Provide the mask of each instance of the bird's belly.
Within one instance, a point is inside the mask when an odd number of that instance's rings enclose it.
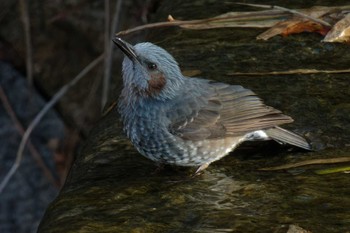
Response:
[[[188,151],[189,155],[189,161],[180,161],[183,162],[192,164],[195,166],[205,164],[209,164],[215,161],[220,159],[226,155],[238,146],[242,142],[243,138],[239,137],[240,138],[234,137],[226,137],[228,138],[215,139],[211,139],[200,141],[186,141],[185,144],[187,144],[189,149]]]
[[[220,159],[234,149],[238,144],[242,142],[244,138],[230,137],[218,139],[211,139],[199,141],[194,141],[184,140],[169,133],[168,135],[155,135],[149,136],[135,144],[134,145],[142,155],[158,163],[174,164],[180,166],[199,166],[203,164],[210,163]]]

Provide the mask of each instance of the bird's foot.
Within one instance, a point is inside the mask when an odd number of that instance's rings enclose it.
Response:
[[[201,171],[205,170],[209,165],[209,163],[204,163],[206,164],[202,164],[196,171],[193,175],[193,177],[201,174]]]

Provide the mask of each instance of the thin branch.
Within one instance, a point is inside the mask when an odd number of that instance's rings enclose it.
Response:
[[[295,10],[289,9],[283,7],[277,6],[273,6],[273,8],[286,11],[291,13],[302,17],[310,20],[325,26],[330,28],[331,27],[333,26],[331,25],[327,22],[321,19],[316,18],[303,13],[299,12]]]
[[[57,187],[59,187],[59,185],[57,181],[50,170],[46,165],[42,159],[40,155],[40,154],[32,143],[28,140],[28,148],[30,152],[30,153],[36,161],[39,166],[43,171],[46,176],[51,182],[51,183]],[[24,133],[24,129],[22,125],[16,116],[15,112],[13,110],[5,93],[2,87],[0,85],[0,98],[6,111],[10,117],[14,124],[17,130],[23,138]]]
[[[109,86],[111,74],[112,58],[114,48],[113,44],[111,40],[111,36],[115,31],[117,27],[120,15],[121,8],[123,0],[118,0],[116,4],[115,12],[113,18],[111,27],[109,29],[109,23],[105,22],[108,26],[105,27],[105,66],[103,84],[102,91],[102,95],[101,108],[102,110],[107,102],[109,93]],[[106,13],[106,18],[108,13],[108,22],[109,20],[109,9],[105,9]],[[105,0],[106,3],[110,0]],[[110,29],[110,34],[109,32]]]
[[[299,162],[295,163],[291,163],[279,166],[274,167],[262,168],[258,170],[262,171],[269,171],[284,170],[298,167],[310,165],[330,164],[339,163],[350,162],[350,157],[337,157],[339,158],[320,159],[316,159]]]
[[[290,9],[278,6],[272,5],[257,4],[239,3],[235,3],[241,5],[257,7],[262,8],[272,9],[276,9],[284,11],[291,13],[295,15],[302,16],[300,17],[306,18],[312,21],[316,22],[320,24],[328,27],[332,27],[329,23],[321,19],[316,18],[303,13],[299,12],[295,10]]]
[[[121,31],[115,34],[116,36],[120,36],[147,29],[153,28],[166,27],[177,26],[189,29],[206,29],[210,28],[231,27],[255,27],[260,28],[267,27],[271,27],[270,22],[266,24],[262,24],[261,21],[267,19],[272,20],[277,19],[281,17],[286,17],[291,15],[289,14],[295,14],[326,26],[331,27],[329,23],[320,19],[313,17],[295,10],[293,10],[277,6],[256,4],[236,3],[243,5],[259,7],[264,8],[268,8],[269,10],[253,12],[228,12],[224,14],[214,17],[205,19],[193,20],[174,20],[170,15],[168,18],[168,22],[160,22],[142,25],[127,30]],[[348,10],[350,6],[346,6],[328,7],[325,13],[335,11],[344,10]],[[248,25],[243,24],[243,21],[250,22]],[[236,23],[231,23],[234,21],[239,21]],[[212,24],[211,26],[205,25],[206,24]],[[254,23],[250,23],[254,19]],[[300,9],[303,10],[308,10],[306,9]],[[215,26],[214,24],[219,24]]]
[[[17,118],[15,113],[11,106],[9,101],[5,93],[5,92],[1,86],[0,87],[0,98],[6,111],[10,117],[12,121],[13,121],[15,126],[18,132],[19,131],[22,135],[24,132],[24,131],[23,127]]]
[[[108,97],[109,89],[110,71],[109,67],[108,66],[108,62],[111,57],[112,51],[109,50],[111,41],[110,36],[110,0],[105,0],[104,3],[104,8],[105,6],[104,12],[105,17],[104,40],[104,51],[105,55],[104,64],[104,75],[102,87],[102,93],[101,108],[102,110],[104,106],[107,101]]]
[[[325,70],[307,69],[296,69],[292,70],[282,71],[260,72],[250,72],[246,73],[242,72],[238,72],[228,73],[228,75],[237,76],[237,75],[254,76],[276,75],[282,75],[301,74],[317,74],[321,73],[332,74],[346,73],[350,73],[350,69],[336,70]]]
[[[215,20],[214,18],[208,18],[210,19],[198,20],[190,20],[186,21],[178,20],[173,20],[169,22],[160,22],[148,24],[143,25],[139,26],[126,30],[116,33],[116,36],[124,35],[132,33],[138,31],[151,28],[165,27],[172,26],[180,26],[186,24],[195,24],[207,22]],[[229,18],[233,18],[231,17],[226,17]]]
[[[45,114],[60,100],[69,89],[73,86],[82,78],[93,68],[100,62],[104,59],[104,55],[102,54],[87,66],[71,81],[62,87],[52,98],[36,116],[32,122],[30,123],[23,136],[20,144],[17,153],[15,162],[3,180],[0,185],[0,194],[2,192],[11,178],[17,170],[19,166],[23,156],[23,151],[31,133],[36,126],[40,121]]]
[[[25,0],[20,0],[20,5],[21,13],[24,29],[25,35],[26,55],[26,74],[28,81],[30,85],[31,86],[33,82],[33,73],[32,48],[31,35],[30,24],[30,20],[28,12],[28,7],[27,3],[30,2]]]
[[[120,36],[147,29],[154,28],[164,27],[177,26],[188,28],[194,25],[200,25],[200,24],[224,22],[228,20],[246,20],[249,16],[254,18],[259,17],[282,17],[283,13],[287,14],[288,13],[295,14],[326,26],[331,28],[331,25],[327,22],[322,20],[297,11],[277,6],[254,4],[236,3],[238,4],[258,7],[271,9],[273,10],[267,10],[263,12],[240,12],[240,14],[237,12],[231,12],[211,18],[195,20],[174,20],[170,15],[168,18],[169,21],[165,22],[160,22],[143,25],[139,26],[126,30],[116,33],[116,36]],[[329,6],[329,10],[336,9],[348,9],[350,6],[342,6],[334,8],[330,7]],[[242,22],[237,23],[234,27],[242,27]],[[272,26],[266,25],[267,28]],[[260,25],[259,27],[264,27]],[[206,27],[202,27],[205,29]],[[231,14],[236,13],[238,14]]]
[[[257,15],[257,12],[241,12],[243,13],[239,15],[235,14],[235,15],[226,14],[215,17],[203,19],[193,20],[175,20],[171,15],[167,16],[169,21],[163,22],[152,23],[139,26],[132,28],[127,30],[121,31],[115,34],[117,36],[127,35],[128,34],[139,31],[152,28],[166,27],[175,26],[180,26],[202,24],[212,22],[220,22],[228,20],[241,20],[242,18],[253,17]],[[276,16],[276,12],[263,12],[266,13],[271,13],[275,16]],[[261,15],[258,14],[259,18]],[[236,25],[234,26],[241,27],[237,25]]]

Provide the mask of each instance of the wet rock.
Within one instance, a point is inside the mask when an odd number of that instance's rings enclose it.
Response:
[[[240,84],[253,90],[268,104],[281,110],[296,120],[287,127],[304,135],[312,135],[326,150],[307,153],[303,151],[280,149],[277,144],[265,144],[261,146],[245,146],[212,165],[200,176],[190,179],[193,169],[164,167],[160,172],[154,163],[142,157],[123,135],[121,126],[115,109],[101,119],[91,133],[82,151],[78,154],[65,185],[59,196],[48,209],[38,232],[173,232],[272,232],[278,224],[297,223],[314,232],[343,232],[349,229],[350,190],[346,178],[341,173],[324,178],[306,170],[295,174],[279,172],[259,172],[258,168],[315,158],[349,156],[349,149],[345,146],[350,139],[350,114],[346,115],[340,107],[349,100],[349,74],[335,74],[268,76],[257,77],[227,75],[233,72],[257,72],[303,68],[328,69],[342,69],[347,66],[350,58],[349,48],[343,45],[320,43],[319,35],[303,34],[286,38],[276,37],[267,42],[256,41],[254,37],[262,31],[250,29],[223,29],[192,31],[175,28],[163,29],[152,29],[147,39],[165,48],[176,58],[183,70],[200,70],[201,77],[234,84]],[[170,13],[177,18],[193,18],[200,8],[200,15],[208,13],[207,17],[227,11],[227,6],[233,6],[228,2],[219,5],[214,1],[206,1],[200,4],[196,1],[163,1],[158,14],[159,19]]]

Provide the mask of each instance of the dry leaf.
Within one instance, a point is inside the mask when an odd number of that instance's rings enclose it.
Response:
[[[288,25],[286,27],[282,33],[280,33],[284,36],[287,36],[291,34],[294,34],[304,32],[315,32],[319,33],[324,36],[325,35],[326,35],[329,30],[328,28],[324,27],[324,26],[309,20],[300,20],[298,21],[292,22]]]
[[[282,7],[258,4],[237,3],[240,4],[264,8],[271,8],[268,10],[245,12],[230,12],[210,18],[195,20],[176,20],[169,14],[167,22],[161,22],[143,25],[123,31],[117,32],[117,36],[129,34],[134,32],[151,28],[166,27],[175,26],[187,29],[198,30],[218,28],[238,27],[251,28],[271,28],[257,37],[257,39],[266,40],[274,36],[279,35],[285,36],[296,33],[305,32],[316,32],[322,35],[326,35],[332,25],[341,18],[348,14],[345,18],[339,21],[332,30],[332,34],[328,33],[324,41],[331,42],[350,42],[349,15],[350,5],[345,6],[329,7],[316,6],[306,9],[299,9],[295,10]]]
[[[350,43],[350,13],[349,13],[342,19],[337,22],[329,32],[323,40],[325,42],[335,42]]]
[[[305,9],[303,9],[297,10],[304,14],[308,15],[314,18],[321,18],[325,16],[325,15],[331,13],[329,12],[334,12],[339,11],[344,8],[349,8],[350,6],[342,6],[338,8],[339,7],[335,7],[317,6],[313,6],[313,7]]]
[[[257,39],[266,40],[277,35],[287,36],[291,34],[294,34],[304,32],[316,32],[322,35],[326,35],[329,30],[330,29],[318,23],[309,20],[299,19],[292,19],[286,21],[280,22],[275,25],[271,28],[261,34],[257,36]]]
[[[231,27],[245,27],[262,28],[266,28],[271,27],[281,20],[281,17],[287,17],[289,13],[285,13],[278,10],[263,10],[265,11],[253,12],[230,12],[211,18],[201,20],[195,23],[183,24],[179,26],[186,29],[192,29],[192,30],[220,28]]]

